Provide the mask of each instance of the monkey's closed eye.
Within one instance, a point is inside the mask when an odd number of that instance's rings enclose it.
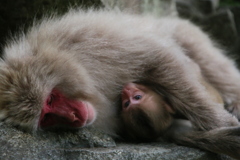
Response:
[[[141,95],[137,95],[135,96],[134,97],[135,100],[139,100],[143,97]]]
[[[48,97],[47,104],[47,105],[51,106],[53,102],[54,98],[54,95],[52,94]]]

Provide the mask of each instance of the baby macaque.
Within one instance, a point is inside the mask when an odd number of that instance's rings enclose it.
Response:
[[[169,128],[173,123],[173,121],[176,115],[178,116],[182,117],[182,115],[177,115],[179,112],[174,108],[166,95],[160,91],[154,91],[152,87],[146,85],[135,83],[129,83],[124,85],[123,89],[121,93],[122,106],[121,117],[123,121],[126,128],[124,131],[131,139],[147,140],[151,140],[164,135]],[[198,65],[191,60],[187,58],[186,63],[190,65],[195,71],[198,76],[198,80],[202,86],[204,86],[205,90],[208,94],[210,99],[212,99],[215,103],[219,104],[218,108],[223,109],[224,104],[221,96],[217,90],[210,84],[205,80]]]
[[[121,116],[125,127],[123,133],[126,138],[133,140],[152,140],[164,135],[172,124],[175,118],[176,111],[168,102],[167,98],[163,94],[159,94],[155,92],[149,87],[145,85],[134,83],[129,83],[124,86],[121,94],[122,106]],[[217,103],[219,103],[219,107],[223,107],[223,101],[220,94],[208,83],[201,78],[201,82],[205,87],[209,94],[209,98],[214,100]]]
[[[208,150],[214,152],[222,154],[222,153],[226,154],[235,158],[239,158],[239,144],[238,146],[239,139],[233,135],[240,133],[239,127],[222,128],[216,129],[206,132],[200,131],[192,125],[192,123],[184,117],[179,117],[179,115],[176,116],[176,111],[170,104],[167,98],[164,94],[157,92],[153,91],[151,87],[145,85],[134,83],[129,83],[124,86],[121,94],[122,100],[122,105],[121,116],[123,123],[124,128],[120,134],[128,140],[135,141],[152,141],[162,137],[173,141],[180,144],[183,144]],[[221,96],[218,91],[207,82],[205,81],[203,77],[199,76],[200,81],[206,90],[209,94],[209,98],[219,104],[219,109],[223,109],[223,101]],[[222,147],[222,143],[226,143],[226,147]],[[231,132],[228,132],[230,128]]]

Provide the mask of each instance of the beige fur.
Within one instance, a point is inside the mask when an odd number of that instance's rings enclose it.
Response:
[[[108,116],[115,117],[114,104],[118,97],[122,85],[130,81],[147,81],[160,84],[165,87],[167,92],[171,95],[174,107],[182,112],[198,127],[202,129],[210,129],[219,126],[237,125],[237,120],[225,111],[216,109],[215,104],[208,99],[201,84],[197,80],[197,75],[185,61],[189,56],[199,65],[207,79],[220,91],[226,101],[238,104],[238,92],[240,76],[233,64],[221,52],[213,46],[207,36],[201,33],[199,29],[188,22],[184,20],[163,18],[158,20],[150,17],[144,17],[104,11],[90,11],[85,12],[83,11],[71,11],[62,17],[53,18],[47,19],[36,25],[26,34],[11,43],[5,48],[3,61],[1,63],[0,106],[2,111],[1,118],[9,122],[16,124],[20,123],[21,125],[36,128],[37,122],[40,112],[41,106],[41,102],[53,87],[58,87],[71,96],[84,95],[101,100],[94,102],[98,113],[98,118],[94,125],[99,126],[106,122],[111,123],[106,126],[116,126],[112,122],[108,120]],[[25,119],[22,110],[26,107],[24,113]]]
[[[213,85],[221,94],[226,102],[232,105],[234,114],[239,118],[240,75],[233,62],[223,55],[221,50],[217,49],[208,38],[199,28],[184,20],[164,18],[160,19],[106,11],[90,11],[71,11],[63,16],[46,19],[32,27],[27,33],[12,41],[5,47],[4,56],[0,64],[0,118],[7,123],[21,126],[30,130],[36,130],[38,126],[38,121],[43,103],[46,98],[53,88],[57,88],[67,95],[68,97],[90,102],[95,107],[97,114],[96,120],[92,125],[97,128],[101,128],[107,132],[114,133],[119,129],[117,113],[119,96],[123,85],[127,83],[136,81],[156,84],[156,88],[164,89],[174,108],[179,111],[189,119],[195,127],[201,130],[208,130],[220,127],[238,126],[238,120],[225,110],[219,108],[217,103],[210,99],[204,87],[198,80],[198,75],[186,60],[191,58],[200,68],[207,81]]]

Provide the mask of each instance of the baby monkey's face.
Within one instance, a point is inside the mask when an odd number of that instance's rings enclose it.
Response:
[[[172,122],[172,118],[171,114],[174,112],[170,106],[164,101],[162,96],[156,93],[146,86],[134,83],[129,83],[124,86],[121,94],[122,102],[122,108],[121,117],[123,121],[126,130],[126,134],[127,134],[132,138],[151,140],[163,134],[166,129],[170,126]]]

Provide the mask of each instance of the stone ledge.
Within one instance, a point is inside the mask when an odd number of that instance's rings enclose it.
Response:
[[[90,128],[86,128],[79,131],[71,132],[40,132],[34,135],[23,132],[15,128],[10,127],[0,123],[0,151],[1,159],[6,160],[45,160],[116,160],[148,160],[146,159],[153,160],[155,159],[168,160],[232,160],[227,156],[221,155],[217,155],[213,153],[203,151],[199,149],[191,148],[177,145],[172,143],[165,142],[133,144],[118,142],[117,143],[109,136],[103,133]]]

